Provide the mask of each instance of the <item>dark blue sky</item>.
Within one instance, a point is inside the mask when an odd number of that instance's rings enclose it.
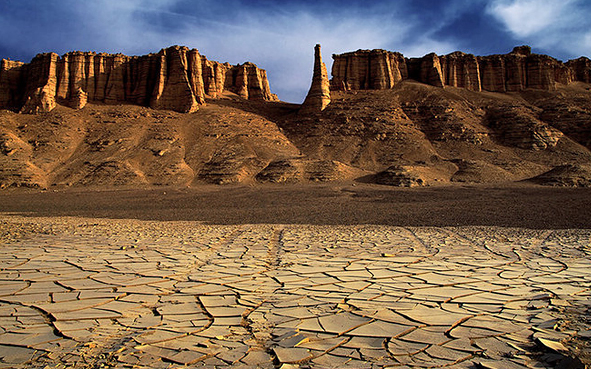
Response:
[[[234,64],[251,61],[268,71],[272,89],[283,101],[302,102],[310,83],[313,61],[313,45],[322,43],[324,60],[330,70],[331,54],[363,49],[381,48],[401,52],[406,56],[421,56],[430,52],[443,54],[459,50],[480,55],[509,52],[515,45],[530,44],[535,52],[548,54],[562,60],[591,55],[591,0],[384,0],[363,1],[295,0],[277,1],[261,0],[0,0],[0,58],[28,61],[37,53],[52,51],[61,54],[73,50],[115,52],[137,55],[155,52],[165,47],[177,44],[196,48],[210,59]]]

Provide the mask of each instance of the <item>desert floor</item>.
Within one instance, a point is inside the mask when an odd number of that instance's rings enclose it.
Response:
[[[161,368],[188,366],[227,367],[331,367],[576,368],[591,364],[589,338],[591,334],[591,189],[558,189],[523,185],[501,186],[460,186],[419,189],[399,189],[350,183],[336,185],[127,189],[111,190],[5,191],[0,194],[0,367]]]
[[[420,188],[401,188],[352,182],[309,185],[247,185],[203,186],[188,188],[117,188],[113,190],[81,188],[70,188],[44,191],[34,190],[0,190],[0,212],[25,214],[33,216],[73,216],[121,219],[161,220],[188,220],[220,225],[243,224],[287,224],[354,225],[367,224],[401,226],[494,226],[542,229],[591,229],[591,188],[556,188],[517,183],[502,185],[456,185]]]

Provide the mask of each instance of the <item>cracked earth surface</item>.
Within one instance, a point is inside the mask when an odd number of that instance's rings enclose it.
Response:
[[[124,368],[164,368],[185,366],[286,368],[301,367],[526,368],[585,367],[589,362],[591,287],[591,230],[537,230],[485,227],[411,228],[379,226],[323,226],[275,225],[212,226],[198,223],[66,218],[29,218],[5,215],[0,217],[0,367],[81,368],[117,367]]]

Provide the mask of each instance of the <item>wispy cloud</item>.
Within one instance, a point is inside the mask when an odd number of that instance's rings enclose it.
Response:
[[[574,1],[563,0],[559,1],[551,0],[513,0],[509,1],[493,1],[489,7],[489,11],[498,19],[505,24],[508,29],[518,37],[525,37],[533,35],[550,27],[556,27],[560,21],[566,20],[560,16],[568,14],[567,10],[572,7]]]
[[[208,57],[220,60],[225,60],[235,63],[250,60],[267,69],[274,90],[285,100],[300,102],[307,91],[311,79],[313,62],[313,47],[317,42],[322,44],[324,60],[330,69],[332,59],[331,54],[363,48],[384,48],[392,37],[402,37],[407,29],[402,25],[386,25],[382,22],[367,22],[362,19],[345,16],[324,18],[302,11],[288,14],[281,14],[247,13],[242,15],[240,28],[224,25],[211,25],[205,29],[197,23],[188,23],[178,37],[185,44],[196,45]]]
[[[161,48],[176,44],[196,48],[210,59],[234,64],[251,61],[268,71],[273,91],[286,101],[301,102],[309,88],[313,63],[313,45],[322,43],[324,60],[330,71],[331,54],[363,49],[380,48],[397,51],[413,57],[433,52],[443,54],[460,49],[468,31],[479,24],[472,24],[476,13],[478,21],[487,20],[492,24],[480,29],[497,33],[489,37],[503,37],[501,46],[509,50],[517,41],[548,50],[565,50],[569,53],[591,53],[591,39],[589,9],[584,0],[453,0],[443,2],[432,0],[376,0],[371,2],[352,0],[284,0],[280,2],[267,0],[50,0],[39,6],[38,0],[0,1],[0,52],[12,57],[26,59],[39,52],[54,51],[61,54],[72,50],[118,52],[134,55],[156,52]],[[489,39],[487,33],[479,33],[470,45]]]
[[[233,63],[251,61],[268,70],[272,89],[285,101],[302,102],[310,83],[313,63],[313,45],[322,43],[324,59],[330,71],[332,53],[340,53],[361,48],[390,48],[394,44],[399,50],[413,55],[432,51],[443,52],[454,49],[450,45],[434,40],[429,34],[409,35],[415,21],[406,16],[397,2],[381,1],[371,3],[351,1],[340,7],[330,2],[286,2],[279,5],[274,2],[246,2],[239,0],[216,1],[212,0],[97,0],[90,2],[64,0],[60,2],[50,2],[42,11],[46,14],[31,25],[25,16],[0,16],[0,31],[8,29],[11,37],[2,41],[3,48],[22,49],[24,44],[31,54],[44,51],[66,52],[72,50],[90,50],[136,54],[158,51],[162,47],[178,44],[197,48],[210,59]],[[21,0],[22,7],[33,6],[34,0]]]
[[[590,13],[591,9],[591,4],[584,0],[493,0],[487,8],[487,12],[503,24],[506,28],[516,39],[525,41],[536,47],[546,50],[555,50],[570,57],[577,55],[591,53],[591,45],[581,41],[591,37],[589,30],[591,23]]]
[[[294,6],[286,8],[275,7],[257,8],[244,7],[240,12],[225,18],[181,15],[176,16],[175,30],[159,36],[171,43],[178,43],[197,48],[210,59],[240,63],[249,60],[268,70],[272,89],[285,101],[302,102],[310,83],[313,63],[313,48],[316,43],[322,43],[324,59],[329,69],[332,61],[331,54],[363,48],[385,48],[392,38],[404,38],[408,27],[404,22],[393,22],[391,16],[376,7],[372,10],[369,5],[361,14],[346,11],[316,12],[311,9]]]

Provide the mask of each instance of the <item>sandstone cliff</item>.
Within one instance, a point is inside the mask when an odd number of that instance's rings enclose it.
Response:
[[[302,106],[301,111],[306,112],[323,111],[330,102],[330,83],[326,67],[322,60],[321,51],[321,47],[318,43],[315,47],[315,57],[312,83],[306,98]]]
[[[19,93],[22,88],[20,82],[24,63],[20,62],[3,59],[0,62],[0,106],[12,109],[20,105],[22,97],[22,93]]]
[[[379,50],[360,50],[353,52],[337,55],[332,55],[334,60],[332,70],[331,90],[385,89],[392,88],[395,84],[403,79],[408,78],[408,71],[406,61],[402,54],[378,49]]]
[[[250,63],[233,66],[208,60],[196,50],[178,46],[162,49],[159,53],[140,56],[128,56],[120,54],[109,54],[89,52],[70,52],[61,57],[53,53],[39,54],[28,64],[3,59],[0,68],[0,107],[26,113],[49,112],[58,104],[69,106],[75,108],[82,108],[88,102],[98,102],[110,104],[128,103],[181,112],[192,112],[205,102],[205,97],[217,97],[225,91],[231,91],[247,99],[252,99],[272,101],[278,98],[271,93],[265,71]]]
[[[433,53],[420,58],[405,58],[399,53],[382,50],[361,50],[333,56],[334,61],[332,71],[331,90],[336,91],[371,89],[390,89],[398,82],[405,79],[413,79],[420,82],[439,87],[447,86],[460,87],[475,91],[511,92],[529,89],[555,90],[557,84],[566,85],[577,81],[589,83],[591,78],[591,61],[584,57],[564,63],[546,55],[532,54],[529,46],[515,47],[511,53],[504,55],[476,56],[459,52],[438,56]]]

